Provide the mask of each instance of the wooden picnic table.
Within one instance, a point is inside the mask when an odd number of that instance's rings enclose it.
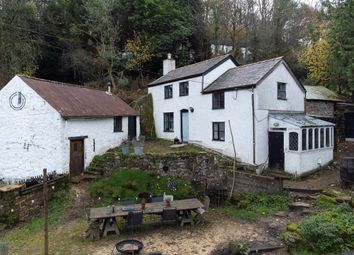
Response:
[[[89,219],[102,219],[114,217],[120,217],[127,216],[130,210],[123,210],[124,206],[115,206],[115,212],[107,212],[109,211],[108,207],[90,208]],[[204,206],[198,199],[192,198],[194,199],[190,199],[176,200],[172,201],[170,207],[173,207],[177,209],[177,211],[195,210]],[[165,202],[154,202],[152,203],[146,203],[144,211],[141,208],[141,204],[135,204],[135,210],[141,210],[145,214],[155,214],[162,213],[163,209],[167,207]]]
[[[104,220],[103,229],[103,236],[112,231],[119,235],[119,231],[116,219],[116,217],[123,217],[128,216],[128,213],[135,210],[140,211],[144,214],[161,214],[166,206],[166,202],[155,202],[151,203],[146,203],[143,211],[141,208],[141,204],[135,204],[134,209],[128,210],[124,210],[125,206],[115,206],[114,212],[112,212],[112,208],[108,207],[90,208],[89,219],[93,225],[96,231],[91,231],[91,238],[96,240],[98,234],[97,231],[99,224],[97,226],[97,221]],[[182,218],[181,225],[183,226],[184,223],[189,223],[193,224],[192,211],[195,211],[200,208],[203,208],[204,206],[198,199],[192,198],[194,199],[189,199],[177,200],[171,201],[171,204],[169,208],[176,208],[177,211],[182,212]],[[90,232],[90,225],[89,230]]]

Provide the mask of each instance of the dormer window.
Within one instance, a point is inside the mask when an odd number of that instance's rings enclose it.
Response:
[[[173,86],[171,85],[167,85],[169,86],[165,86],[164,89],[164,97],[165,99],[169,99],[173,97]]]
[[[224,93],[225,92],[214,92],[212,95],[212,109],[224,109],[225,102]]]
[[[277,98],[280,100],[286,100],[286,83],[278,82],[277,93]]]
[[[188,96],[189,92],[189,85],[188,81],[186,82],[180,82],[179,85],[179,96]]]

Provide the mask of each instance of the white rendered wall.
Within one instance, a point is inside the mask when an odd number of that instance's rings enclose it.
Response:
[[[230,156],[234,155],[231,136],[228,121],[230,119],[235,140],[237,156],[240,160],[246,163],[252,163],[252,125],[251,90],[229,91],[225,93],[225,109],[212,110],[212,94],[201,94],[202,86],[212,82],[224,72],[230,68],[234,67],[233,61],[227,61],[204,77],[204,84],[202,76],[185,80],[186,81],[189,81],[189,96],[179,97],[179,83],[185,81],[180,79],[180,81],[157,86],[149,87],[149,91],[152,95],[153,99],[155,126],[157,135],[160,138],[173,140],[176,137],[181,139],[181,133],[180,110],[185,109],[189,110],[191,106],[195,112],[189,111],[189,142],[198,144],[213,149]],[[225,122],[225,141],[212,141],[212,122]],[[163,132],[163,113],[174,112],[174,132]],[[173,84],[173,98],[169,99],[164,99],[164,86]]]
[[[256,164],[264,164],[265,168],[268,164],[268,132],[269,122],[268,117],[269,111],[290,112],[304,112],[305,107],[304,103],[305,93],[296,82],[282,62],[276,67],[274,71],[267,76],[255,89],[255,105],[256,145]],[[277,82],[282,82],[286,83],[286,90],[287,100],[279,100],[277,97]]]
[[[257,110],[287,111],[305,112],[305,93],[296,82],[283,63],[282,63],[277,66],[273,72],[266,77],[257,87],[256,91],[257,105],[256,103]],[[286,100],[279,100],[277,97],[277,82],[282,82],[286,83]]]
[[[70,137],[75,137],[88,136],[84,139],[85,167],[87,167],[95,155],[102,154],[109,149],[119,146],[124,139],[125,141],[128,137],[128,117],[123,117],[122,119],[123,129],[122,127],[123,132],[113,132],[113,118],[95,119],[75,119],[63,120],[64,124],[64,146],[63,163],[64,161],[63,169],[69,170],[70,158]],[[139,125],[137,125],[138,134],[140,132]],[[95,152],[94,149],[94,139],[95,141]]]
[[[63,165],[62,155],[63,151],[63,147],[61,133],[62,129],[61,122],[61,116],[42,98],[33,90],[23,82],[21,78],[15,76],[0,92],[0,178],[13,179],[20,179],[42,174],[43,168],[47,168],[49,172],[53,171],[62,172],[61,166]],[[23,109],[18,111],[13,110],[9,104],[9,97],[16,92],[20,92],[26,97],[26,103]]]

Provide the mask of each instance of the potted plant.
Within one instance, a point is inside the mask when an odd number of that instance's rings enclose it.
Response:
[[[132,144],[134,149],[134,153],[137,155],[142,155],[143,151],[144,141],[145,143],[145,137],[140,135],[138,139],[134,138],[132,141]]]
[[[129,142],[128,140],[124,140],[121,145],[121,150],[123,155],[128,155],[129,153]]]
[[[172,198],[168,197],[165,199],[166,207],[170,207],[171,205],[171,199]]]

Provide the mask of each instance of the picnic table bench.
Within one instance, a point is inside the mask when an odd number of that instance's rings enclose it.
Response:
[[[102,220],[104,221],[103,225],[103,229],[104,237],[108,232],[112,231],[119,235],[118,226],[115,217],[127,217],[130,211],[140,211],[144,214],[161,214],[166,206],[166,202],[155,202],[151,203],[146,203],[143,211],[140,204],[135,204],[131,209],[127,210],[126,206],[114,206],[114,212],[112,207],[106,207],[90,208],[88,219],[93,223]],[[177,200],[171,201],[169,208],[174,208],[181,213],[182,217],[182,222],[188,222],[193,223],[192,216],[192,211],[198,211],[196,210],[205,206],[197,199],[193,198],[194,199],[189,199]],[[93,224],[94,225],[97,229],[97,224]]]

